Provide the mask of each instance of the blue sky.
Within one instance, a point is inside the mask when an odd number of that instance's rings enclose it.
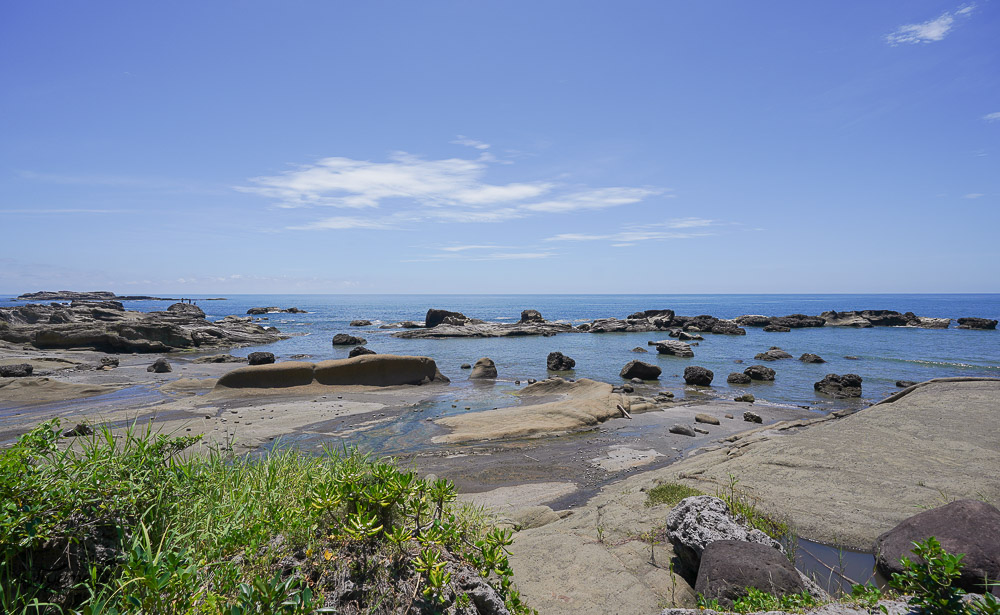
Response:
[[[109,289],[122,293],[401,293],[1000,292],[1000,213],[1000,3],[909,2],[530,2],[5,2],[0,15],[0,292]]]

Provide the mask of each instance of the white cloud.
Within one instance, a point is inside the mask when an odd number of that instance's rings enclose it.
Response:
[[[400,228],[389,220],[383,219],[352,217],[329,217],[300,226],[288,227],[292,230],[335,230],[358,229],[379,229],[379,230]]]
[[[647,197],[659,194],[663,191],[653,189],[641,188],[616,187],[583,191],[565,195],[557,199],[523,205],[522,209],[537,212],[560,213],[589,209],[600,209],[636,203],[641,201]]]
[[[627,225],[617,232],[606,234],[591,234],[563,233],[548,237],[545,241],[573,242],[600,241],[604,240],[612,242],[612,247],[629,247],[643,241],[677,240],[711,236],[716,233],[707,231],[695,232],[672,229],[682,229],[703,228],[723,225],[719,222],[700,218],[682,218],[657,223],[635,224]]]
[[[421,258],[407,259],[401,262],[423,262],[449,260],[474,261],[532,260],[548,258],[556,254],[549,250],[534,250],[505,246],[483,245],[465,245],[436,248],[441,251]]]
[[[977,199],[986,196],[982,193],[969,193],[965,195],[964,194],[964,198],[969,199]]]
[[[926,43],[942,41],[952,29],[957,15],[969,17],[975,8],[975,4],[962,6],[954,12],[946,12],[934,19],[922,23],[902,25],[895,31],[886,36],[886,42],[891,45]]]
[[[485,150],[490,148],[489,144],[473,139],[467,137],[463,135],[459,135],[450,143],[454,144],[466,146],[481,150]]]
[[[992,122],[1000,120],[1000,111],[991,113],[984,115],[982,119],[989,122]]]

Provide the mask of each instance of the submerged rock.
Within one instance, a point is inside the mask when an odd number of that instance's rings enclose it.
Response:
[[[694,353],[690,345],[684,342],[673,340],[664,340],[655,342],[655,346],[658,353],[663,354],[681,357],[694,357]]]
[[[727,383],[732,384],[749,384],[751,381],[751,377],[744,373],[734,372],[729,374],[727,378]]]
[[[576,363],[575,360],[562,354],[561,352],[551,352],[547,357],[546,363],[548,371],[566,371],[574,369]]]
[[[715,374],[710,370],[706,368],[698,366],[689,366],[685,368],[683,376],[687,385],[710,386]]]
[[[353,346],[366,344],[367,340],[364,338],[343,333],[338,333],[333,336],[332,341],[332,345],[336,346],[343,345],[349,345]]]
[[[822,380],[814,384],[814,390],[821,393],[837,398],[850,398],[861,397],[862,393],[862,378],[856,374],[846,374],[842,376],[835,374],[827,374]]]
[[[774,381],[775,379],[776,371],[763,365],[752,365],[744,370],[744,374],[752,380],[763,381]]]
[[[771,361],[792,358],[792,355],[777,347],[772,347],[769,350],[755,355],[755,360]]]
[[[803,353],[799,358],[800,361],[807,363],[825,363],[826,361],[819,356],[811,353]]]
[[[348,356],[353,357],[364,355],[369,355],[378,354],[373,350],[359,345],[350,350]]]
[[[638,378],[645,380],[651,380],[658,379],[662,372],[660,367],[636,360],[633,360],[626,364],[622,369],[620,373],[620,377],[625,379]]]
[[[469,379],[494,379],[498,377],[497,369],[493,360],[487,357],[483,357],[476,361],[470,374]]]
[[[741,395],[734,398],[734,401],[738,402],[755,403],[755,395],[748,393],[746,393]]]
[[[349,324],[349,326],[354,327],[361,327],[373,325],[370,320],[360,319],[357,320],[352,320]]]

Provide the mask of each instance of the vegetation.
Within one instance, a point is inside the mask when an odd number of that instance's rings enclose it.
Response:
[[[731,474],[728,489],[719,489],[716,496],[725,501],[731,514],[751,527],[759,530],[781,543],[785,548],[789,559],[794,562],[797,537],[791,526],[787,521],[775,518],[763,512],[757,505],[757,499],[744,490],[736,488],[740,480]]]
[[[927,615],[1000,615],[1000,600],[991,594],[985,594],[981,600],[969,601],[964,599],[965,591],[955,585],[961,574],[963,554],[949,554],[935,537],[929,537],[926,541],[914,543],[913,551],[917,561],[906,558],[902,558],[903,573],[893,573],[890,585],[901,592],[912,596],[910,603]]]
[[[512,584],[506,548],[511,542],[510,533],[486,527],[477,511],[454,506],[455,486],[444,480],[427,482],[385,460],[374,459],[351,450],[314,457],[290,449],[259,458],[239,457],[222,449],[199,455],[186,450],[199,438],[176,438],[131,428],[117,436],[105,428],[66,447],[57,421],[41,425],[0,454],[0,611],[7,613],[68,613],[91,615],[128,613],[297,614],[321,612],[356,613],[430,612],[457,613],[491,598],[515,613],[530,613]]]
[[[648,491],[645,506],[650,507],[663,504],[671,505],[675,505],[685,498],[704,494],[698,490],[678,483],[663,483],[654,487]]]
[[[738,613],[745,613],[771,611],[801,612],[807,608],[816,606],[820,603],[807,592],[777,596],[762,591],[756,588],[749,587],[743,596],[734,601],[731,611]],[[719,611],[724,610],[716,599],[709,600],[700,594],[697,599],[697,607]]]

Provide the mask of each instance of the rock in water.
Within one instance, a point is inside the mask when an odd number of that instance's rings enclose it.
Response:
[[[376,352],[370,349],[363,346],[355,346],[349,353],[349,357],[353,357],[363,355],[376,354]]]
[[[783,553],[769,546],[741,540],[718,540],[708,544],[703,551],[694,591],[710,600],[718,600],[721,605],[727,608],[731,607],[734,601],[746,595],[746,590],[751,587],[778,597],[802,592],[806,590],[797,570]]]
[[[253,352],[248,355],[247,359],[249,365],[262,365],[275,363],[275,355],[270,352]]]
[[[782,359],[792,358],[792,355],[781,349],[776,347],[773,347],[767,351],[758,354],[754,357],[756,360],[771,361]]]
[[[539,311],[532,309],[528,309],[521,312],[520,321],[521,324],[538,323],[544,323],[545,321]]]
[[[359,319],[357,320],[352,320],[349,324],[349,326],[354,327],[360,327],[373,325],[371,321],[363,319]]]
[[[632,349],[632,352],[637,353],[648,353],[648,350],[644,348],[640,347],[636,347]]]
[[[764,332],[790,332],[791,328],[787,326],[777,325],[773,324],[769,324],[762,328]]]
[[[367,343],[367,340],[363,338],[343,333],[337,333],[332,339],[332,345],[338,346],[339,345],[349,345],[353,346],[358,345],[363,345]]]
[[[172,368],[168,361],[164,358],[158,358],[153,364],[147,367],[147,372],[160,373],[164,373],[171,372]]]
[[[914,386],[918,383],[914,381],[899,380],[895,383],[898,388],[906,388]]]
[[[963,554],[961,575],[956,585],[970,592],[984,592],[984,580],[1000,581],[1000,510],[990,504],[976,500],[958,500],[943,506],[922,512],[909,518],[876,539],[874,550],[878,570],[887,577],[903,571],[899,560],[903,557],[915,558],[911,551],[915,542],[922,542],[933,535],[945,550],[952,554]]]
[[[811,353],[805,353],[800,356],[799,361],[807,363],[825,363],[826,361],[819,356]]]
[[[16,364],[0,365],[0,377],[24,377],[31,376],[33,372],[33,366],[28,363],[22,363],[20,364]]]
[[[749,393],[747,393],[734,398],[734,401],[740,402],[755,403],[755,396]],[[759,420],[755,422],[760,422]]]
[[[754,365],[744,369],[744,374],[753,380],[762,381],[774,381],[776,372],[772,369],[763,365]]]
[[[493,360],[484,356],[478,360],[474,365],[470,374],[469,379],[496,379],[498,375],[497,369]]]
[[[443,323],[446,319],[450,319],[454,323],[463,323],[471,320],[462,313],[430,308],[425,316],[425,328],[432,328]]]
[[[658,354],[664,354],[682,357],[695,357],[690,345],[684,342],[673,340],[665,340],[654,343]]]
[[[761,531],[742,524],[731,515],[727,503],[716,497],[704,495],[685,498],[672,509],[667,517],[667,535],[673,546],[675,552],[687,568],[693,572],[698,570],[701,563],[703,552],[708,545],[719,540],[737,540],[757,543],[773,549],[780,555],[783,551],[781,545]]]
[[[645,380],[651,380],[658,379],[663,371],[657,366],[636,360],[633,360],[626,364],[622,369],[620,373],[620,377],[625,379],[638,378]]]
[[[690,366],[685,368],[683,377],[687,385],[710,386],[715,374],[710,370],[706,368],[698,366]]]
[[[729,374],[727,378],[727,383],[732,384],[749,384],[751,381],[751,377],[744,373],[734,372]]]
[[[959,329],[970,329],[995,330],[998,324],[998,320],[970,317],[964,317],[957,320]]]
[[[822,380],[814,384],[814,390],[821,393],[837,398],[850,398],[861,397],[862,393],[862,379],[859,375],[853,374],[846,374],[842,376],[835,374],[827,374]]]
[[[746,331],[733,322],[721,320],[712,325],[712,327],[708,330],[712,333],[716,334],[739,335],[746,335]]]
[[[551,371],[566,371],[574,369],[576,363],[575,360],[562,354],[561,352],[551,352],[547,357],[547,369]]]

